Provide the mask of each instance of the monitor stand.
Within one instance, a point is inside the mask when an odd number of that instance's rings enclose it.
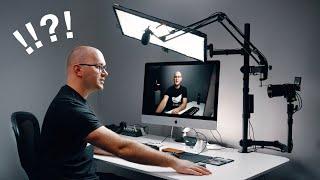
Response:
[[[186,139],[190,138],[186,136],[188,135],[187,134],[191,129],[188,127],[183,128],[183,130],[181,132],[181,136],[180,136],[176,138],[174,140],[172,136],[173,132],[173,127],[172,125],[171,132],[171,139],[175,141],[176,142],[185,143],[186,141]]]

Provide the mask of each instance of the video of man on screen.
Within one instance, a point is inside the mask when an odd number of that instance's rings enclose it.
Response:
[[[214,65],[210,64],[194,64],[190,65],[153,65],[146,66],[143,103],[143,113],[153,115],[184,116],[190,117],[191,116],[202,116],[213,117],[215,112],[214,111],[215,93],[217,84],[216,69]]]

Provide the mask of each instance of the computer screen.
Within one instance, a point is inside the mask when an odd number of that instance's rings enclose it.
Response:
[[[142,122],[144,123],[183,127],[187,127],[205,129],[216,129],[217,123],[218,94],[219,84],[220,62],[216,61],[199,62],[193,61],[188,62],[184,61],[182,62],[171,62],[149,63],[145,63],[144,90],[143,94],[142,117]]]

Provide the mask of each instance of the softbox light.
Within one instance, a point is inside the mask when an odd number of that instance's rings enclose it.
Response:
[[[127,36],[141,41],[143,37],[142,43],[145,45],[149,42],[156,45],[169,49],[182,54],[189,57],[202,61],[206,61],[207,55],[206,56],[207,48],[207,35],[199,31],[195,30],[188,32],[182,31],[186,27],[147,15],[143,13],[117,5],[114,5],[113,8],[122,32],[123,34]],[[149,36],[143,34],[147,31]],[[174,31],[176,31],[175,33],[171,34],[169,33]]]

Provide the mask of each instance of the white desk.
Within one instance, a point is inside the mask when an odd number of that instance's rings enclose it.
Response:
[[[193,179],[206,180],[222,180],[245,179],[251,179],[257,177],[266,173],[274,169],[279,167],[289,161],[289,159],[284,157],[277,156],[253,152],[251,153],[240,153],[235,149],[229,149],[217,150],[209,150],[202,153],[204,155],[217,156],[225,158],[229,158],[234,160],[233,162],[220,166],[216,166],[207,164],[207,168],[214,172],[208,176],[197,176],[185,175],[176,173],[173,169],[154,166],[144,165],[134,163],[115,157],[108,156],[94,155],[94,159],[98,160],[98,169],[101,169],[99,166],[103,166],[102,169],[115,168],[118,168],[124,170],[133,171],[155,177],[166,179],[176,179],[189,180]],[[150,135],[142,137],[136,138],[131,138],[143,143],[150,142],[156,143],[162,141],[163,137]],[[181,149],[185,147],[181,144],[169,140],[163,143],[166,147],[171,147]]]

